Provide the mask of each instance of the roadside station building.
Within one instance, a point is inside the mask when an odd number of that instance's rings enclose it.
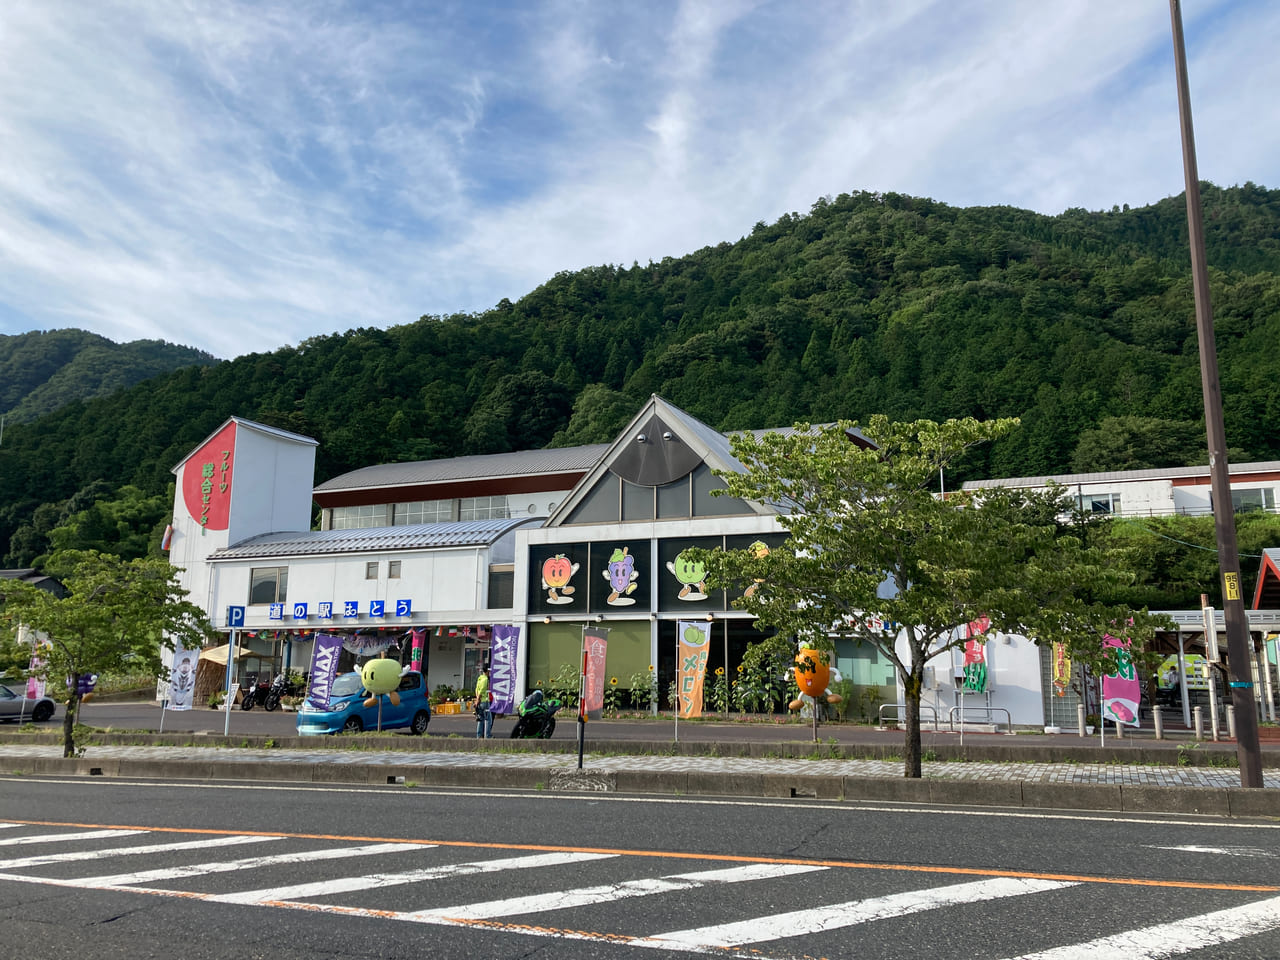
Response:
[[[384,650],[408,663],[407,646],[421,644],[428,686],[469,690],[486,655],[492,624],[521,627],[518,694],[579,663],[582,631],[588,625],[609,630],[606,673],[628,687],[632,676],[655,669],[662,703],[675,674],[677,620],[709,620],[712,640],[709,670],[735,671],[749,644],[764,638],[751,616],[733,608],[734,594],[708,588],[679,557],[689,547],[776,549],[786,538],[774,506],[711,494],[725,485],[713,471],[742,471],[726,436],[654,395],[610,444],[368,466],[314,485],[315,440],[232,416],[174,468],[176,487],[170,559],[182,571],[181,582],[218,628],[227,628],[229,607],[244,608],[242,672],[308,668],[314,632],[335,633],[344,637],[343,669]],[[1017,725],[1046,724],[1053,711],[1050,651],[1011,636],[992,645],[993,706],[1008,710]],[[895,697],[895,672],[873,649],[838,640],[835,667],[860,690],[873,687],[881,703]],[[936,709],[953,706],[951,666],[939,663],[933,672]],[[313,504],[319,507],[319,529],[312,530]],[[850,443],[868,443],[854,430]]]

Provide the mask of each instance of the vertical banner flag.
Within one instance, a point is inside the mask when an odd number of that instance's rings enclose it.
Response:
[[[423,661],[423,654],[425,642],[425,629],[412,629],[411,635],[410,669],[421,672]]]
[[[1063,698],[1069,685],[1072,669],[1072,662],[1066,652],[1066,645],[1056,641],[1052,646],[1052,662],[1053,668],[1052,681],[1056,696]]]
[[[1130,641],[1105,634],[1103,646],[1115,648],[1116,671],[1103,677],[1102,684],[1102,718],[1133,726],[1139,726],[1138,714],[1141,697],[1141,686],[1129,652]]]
[[[45,662],[42,653],[43,648],[48,645],[47,641],[42,642],[34,632],[27,632],[25,627],[19,624],[19,642],[22,642],[24,631],[29,636],[32,650],[28,669],[29,673],[34,674],[44,666]],[[45,695],[46,689],[46,680],[42,677],[31,675],[27,680],[25,696],[30,699],[39,699]]]
[[[701,717],[703,708],[703,687],[706,667],[709,655],[709,623],[705,621],[677,621],[678,651],[677,664],[678,715],[682,718]]]
[[[496,624],[492,628],[492,637],[490,655],[490,690],[492,698],[491,709],[494,714],[510,715],[516,713],[515,694],[516,668],[520,631],[520,626]]]
[[[196,675],[200,651],[199,649],[187,650],[175,644],[169,682],[168,709],[178,711],[192,709]]]
[[[589,627],[584,630],[585,670],[585,684],[583,704],[583,711],[589,720],[598,720],[602,714],[605,679],[605,666],[608,630],[597,627]]]
[[[322,709],[328,709],[331,687],[335,678],[339,656],[342,646],[342,637],[337,635],[316,633],[310,669],[310,686],[307,699],[312,705]]]
[[[964,660],[963,673],[964,678],[963,691],[970,693],[986,693],[988,681],[988,665],[986,653],[986,633],[990,626],[990,618],[982,617],[967,624],[965,628]]]

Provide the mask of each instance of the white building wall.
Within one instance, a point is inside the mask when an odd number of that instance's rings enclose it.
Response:
[[[951,709],[959,707],[962,698],[966,723],[1011,723],[1016,726],[1043,726],[1044,720],[1039,651],[1034,642],[1021,635],[998,633],[986,646],[988,666],[988,690],[986,694],[958,694],[955,676],[962,674],[963,650],[950,650],[931,656],[926,664],[926,687],[922,695],[922,726],[932,726],[932,713],[936,712],[940,725],[946,728]],[[905,638],[900,635],[897,646],[898,655],[905,658],[908,654]],[[899,679],[897,690],[899,702],[904,702],[905,692]]]
[[[228,535],[232,544],[268,532],[305,531],[310,530],[315,444],[302,443],[260,432],[241,424],[237,431],[235,449],[235,477],[233,481]]]

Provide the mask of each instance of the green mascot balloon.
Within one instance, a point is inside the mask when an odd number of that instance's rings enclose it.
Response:
[[[389,694],[392,705],[399,705],[398,689],[401,673],[401,665],[398,661],[384,658],[371,660],[364,664],[361,671],[361,679],[364,687],[372,695],[363,702],[366,707],[374,706],[382,694]]]

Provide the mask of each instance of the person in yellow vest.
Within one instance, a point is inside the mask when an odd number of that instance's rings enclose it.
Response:
[[[476,699],[475,714],[477,722],[476,738],[490,738],[492,734],[493,715],[491,708],[492,696],[489,687],[489,679],[487,668],[483,666],[475,685],[475,693]]]

